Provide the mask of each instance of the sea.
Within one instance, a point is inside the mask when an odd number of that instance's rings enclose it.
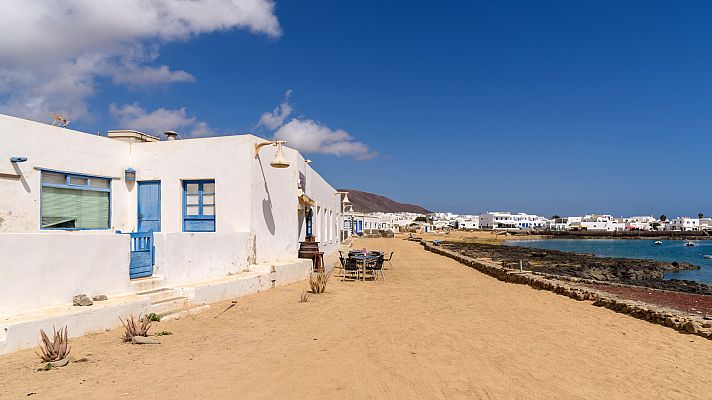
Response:
[[[686,241],[680,240],[662,240],[662,244],[656,245],[654,240],[587,239],[549,239],[547,240],[509,240],[505,244],[542,249],[546,249],[589,254],[601,257],[629,258],[684,262],[700,266],[700,270],[688,270],[679,272],[665,273],[665,279],[679,279],[690,280],[705,284],[712,285],[712,259],[704,258],[704,255],[712,255],[712,241],[702,240],[693,242],[696,246],[686,246]]]

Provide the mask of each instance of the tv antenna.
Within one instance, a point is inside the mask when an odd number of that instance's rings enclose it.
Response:
[[[54,126],[58,126],[64,128],[70,123],[70,113],[68,112],[66,118],[56,113],[52,112],[51,114],[53,118],[52,124],[50,125]]]

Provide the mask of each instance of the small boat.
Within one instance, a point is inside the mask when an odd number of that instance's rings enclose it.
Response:
[[[654,243],[655,245],[659,245],[663,244],[663,242],[658,240],[659,241],[655,241]]]
[[[712,259],[712,255],[704,255],[702,256],[706,259]]]
[[[693,241],[689,240],[688,239],[685,245],[689,247],[695,246],[695,243]]]

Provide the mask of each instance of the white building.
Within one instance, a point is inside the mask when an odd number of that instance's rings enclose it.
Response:
[[[700,229],[700,220],[697,218],[682,217],[678,217],[671,220],[667,221],[665,225],[665,229],[669,231],[696,231]]]
[[[458,229],[467,230],[471,230],[480,229],[480,223],[479,216],[468,216],[466,217],[460,217],[456,219]]]
[[[72,336],[117,326],[119,316],[168,308],[147,290],[168,291],[182,300],[174,306],[209,303],[305,278],[311,270],[311,260],[297,259],[299,242],[305,239],[308,224],[325,254],[339,248],[340,195],[294,150],[284,147],[287,168],[272,168],[277,146],[255,147],[266,140],[250,135],[162,141],[152,136],[133,131],[113,131],[108,138],[6,116],[0,114],[0,353],[36,344],[36,329],[68,324]],[[110,300],[79,311],[68,305],[75,294],[108,295]],[[49,310],[67,310],[55,319],[47,318]],[[22,312],[22,319],[11,317]]]
[[[580,224],[581,230],[590,231],[604,231],[609,232],[624,231],[626,225],[625,223],[616,221],[611,215],[601,214],[589,214],[582,217]]]
[[[489,213],[479,215],[479,224],[481,229],[498,230],[511,230],[534,229],[543,229],[547,227],[548,223],[548,219],[536,215],[532,215],[524,213],[512,214],[508,212],[487,212]]]
[[[702,230],[708,230],[712,229],[712,218],[711,218],[704,217],[699,219],[699,228]]]

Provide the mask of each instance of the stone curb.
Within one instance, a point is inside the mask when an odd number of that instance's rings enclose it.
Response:
[[[580,301],[591,301],[592,305],[605,308],[656,324],[671,328],[683,333],[694,334],[712,340],[712,321],[707,321],[700,318],[684,314],[677,310],[661,307],[638,301],[620,299],[608,293],[591,288],[579,286],[573,283],[606,283],[589,280],[576,280],[572,278],[538,274],[530,272],[523,272],[509,268],[486,265],[470,257],[435,246],[425,241],[420,241],[421,245],[428,251],[453,259],[480,272],[505,282],[527,285],[535,289],[548,291]]]

